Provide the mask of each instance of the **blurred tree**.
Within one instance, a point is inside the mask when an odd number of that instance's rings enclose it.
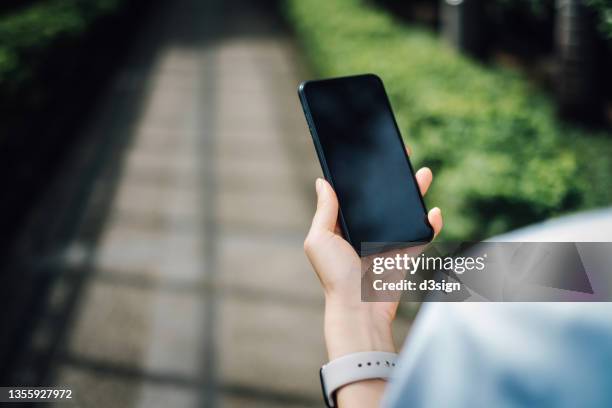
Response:
[[[495,48],[500,48],[528,59],[533,59],[543,54],[553,53],[554,45],[554,0],[497,0],[488,4],[487,17],[489,24],[491,39]]]
[[[558,61],[558,74],[556,90],[559,108],[562,115],[570,118],[591,119],[599,119],[602,113],[601,109],[603,96],[601,91],[598,64],[598,40],[594,22],[594,14],[585,0],[557,0],[556,7],[556,49]]]
[[[508,9],[521,9],[526,10],[533,15],[540,16],[544,15],[553,3],[554,0],[497,0],[497,3],[500,7]]]
[[[479,56],[483,54],[485,47],[485,27],[484,2],[481,0],[441,0],[441,19],[443,36],[456,48],[470,55]]]

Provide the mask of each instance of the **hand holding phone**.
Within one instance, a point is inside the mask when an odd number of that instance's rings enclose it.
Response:
[[[361,261],[359,255],[360,240],[406,241],[417,242],[429,241],[441,231],[443,223],[441,212],[436,207],[427,214],[421,197],[425,195],[432,181],[432,172],[425,167],[413,175],[406,150],[400,136],[380,79],[371,75],[303,83],[300,87],[300,95],[325,176],[336,184],[332,187],[328,181],[321,179],[316,180],[317,209],[304,244],[305,251],[324,289],[328,303],[333,305],[326,309],[326,335],[330,357],[348,352],[353,348],[367,350],[367,344],[356,344],[363,329],[360,324],[368,324],[368,318],[376,317],[374,332],[381,329],[380,339],[385,339],[384,344],[371,345],[384,352],[388,348],[386,331],[395,314],[397,302],[361,303]],[[378,213],[377,205],[382,205],[384,217],[371,216]],[[398,192],[399,202],[386,203]],[[350,322],[353,312],[357,313],[356,322]],[[351,335],[353,328],[359,332]]]
[[[325,321],[325,339],[330,360],[352,352],[373,350],[395,352],[391,332],[391,325],[397,310],[398,302],[361,302],[361,259],[355,250],[343,237],[338,227],[338,201],[335,193],[330,184],[321,178],[316,180],[317,209],[310,229],[304,243],[305,252],[322,285],[326,298]],[[436,235],[443,227],[441,211],[436,207],[430,211],[428,217]],[[432,180],[431,173],[427,171],[420,171],[415,174],[421,192],[425,194]]]
[[[426,214],[421,195],[425,194],[432,180],[431,170],[422,168],[414,175],[379,78],[369,75],[325,81],[309,82],[301,85],[299,93],[325,176],[334,186],[321,178],[316,181],[317,209],[304,244],[305,251],[320,280],[326,296],[325,317],[325,340],[330,360],[359,351],[380,351],[395,352],[391,327],[399,302],[361,302],[361,261],[358,254],[361,240],[396,239],[418,241],[431,239],[442,229],[442,217],[439,209],[433,208],[423,221],[420,217]],[[349,407],[358,403],[373,406],[379,405],[385,388],[384,380],[373,380],[346,385],[335,394],[339,405]],[[386,205],[384,201],[394,197],[393,188],[398,188],[400,192],[396,197],[401,205]],[[382,200],[382,208],[377,208],[377,200]],[[395,222],[402,228],[392,226]]]

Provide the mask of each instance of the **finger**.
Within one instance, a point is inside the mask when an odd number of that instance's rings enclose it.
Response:
[[[410,146],[406,145],[405,146],[406,152],[408,155],[408,156],[412,155],[412,150]]]
[[[427,193],[428,189],[431,184],[433,177],[432,171],[428,167],[423,167],[416,172],[415,177],[419,186],[420,191],[423,196]]]
[[[443,220],[441,211],[438,207],[434,207],[434,208],[430,210],[428,214],[428,218],[429,222],[434,230],[434,238],[439,234],[443,227]]]
[[[317,208],[312,223],[311,230],[324,230],[334,232],[338,215],[338,202],[334,191],[329,183],[325,179],[318,178],[316,181],[317,203]]]

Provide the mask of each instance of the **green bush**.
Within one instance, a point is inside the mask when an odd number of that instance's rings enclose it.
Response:
[[[612,200],[612,139],[604,133],[588,133],[556,123],[553,105],[548,97],[528,83],[520,74],[507,69],[485,67],[458,54],[426,29],[400,24],[385,12],[357,0],[288,0],[285,4],[285,12],[303,46],[315,72],[322,76],[337,76],[368,72],[377,73],[384,80],[403,134],[415,152],[413,159],[416,165],[428,165],[434,170],[435,180],[427,202],[442,207],[446,222],[444,239],[480,239],[571,210],[609,204]]]
[[[5,94],[14,92],[32,77],[51,47],[63,41],[71,41],[82,35],[95,20],[116,10],[123,0],[48,0],[35,2],[31,5],[0,16],[0,93]]]

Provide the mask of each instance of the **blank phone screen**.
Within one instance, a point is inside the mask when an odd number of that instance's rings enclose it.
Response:
[[[313,138],[319,142],[319,154],[323,167],[327,166],[327,175],[337,194],[349,241],[358,251],[362,242],[426,242],[432,238],[432,230],[427,220],[425,207],[422,200],[382,82],[376,75],[359,76],[306,82],[301,91],[302,101],[310,115],[310,125],[314,127]]]

